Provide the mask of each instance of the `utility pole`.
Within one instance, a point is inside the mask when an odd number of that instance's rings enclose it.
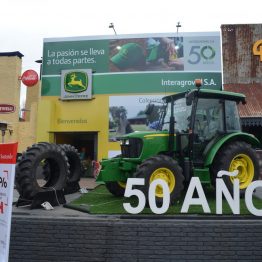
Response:
[[[112,28],[114,31],[115,35],[117,35],[116,31],[114,27],[114,25],[115,24],[111,23],[109,24],[109,28]]]
[[[179,28],[183,26],[179,23],[181,22],[178,22],[176,26],[177,28],[177,33],[178,35]]]

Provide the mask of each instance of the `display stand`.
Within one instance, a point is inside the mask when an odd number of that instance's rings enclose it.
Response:
[[[79,183],[77,182],[68,182],[65,187],[64,190],[64,194],[66,195],[78,192],[80,188]]]
[[[56,206],[65,204],[66,202],[64,195],[64,191],[62,190],[55,190],[51,188],[46,190],[45,191],[36,193],[36,195],[30,200],[19,197],[19,198],[16,204],[16,207],[28,205],[30,205],[30,209],[34,209],[43,207],[40,205],[45,202],[49,202],[52,206]]]

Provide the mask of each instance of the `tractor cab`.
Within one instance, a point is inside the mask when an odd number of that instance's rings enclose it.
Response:
[[[189,174],[185,174],[187,180],[192,176],[191,171],[194,166],[195,169],[204,167],[206,158],[211,148],[223,137],[231,133],[237,132],[241,132],[240,120],[237,108],[237,104],[240,102],[245,103],[245,97],[243,94],[239,94],[223,91],[218,91],[203,89],[196,89],[191,91],[168,96],[163,98],[165,102],[165,108],[163,116],[161,120],[161,127],[162,131],[167,130],[169,133],[169,151],[174,154],[179,161],[180,165],[185,166],[184,170],[188,170]]]

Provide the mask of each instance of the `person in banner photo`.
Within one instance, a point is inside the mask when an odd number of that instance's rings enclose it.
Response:
[[[178,70],[183,70],[184,68],[183,62],[182,59],[183,53],[183,49],[181,41],[177,41],[177,46],[173,38],[169,38],[165,37],[167,38],[149,38],[147,41],[147,56],[146,60],[147,64],[149,67],[154,65],[157,66],[161,66],[165,69]]]
[[[111,57],[111,61],[120,71],[130,69],[144,70],[145,68],[145,53],[142,45],[138,43],[134,42],[129,42],[121,46],[117,46],[118,52]]]
[[[171,38],[166,37],[162,38],[143,38],[124,40],[111,41],[110,46],[110,72],[117,71],[167,71],[165,70],[172,71],[179,71],[184,70],[183,55],[183,49],[182,38]]]

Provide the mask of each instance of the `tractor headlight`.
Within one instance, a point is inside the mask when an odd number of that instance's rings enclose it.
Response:
[[[121,149],[121,154],[122,158],[138,158],[140,155],[142,151],[143,146],[143,142],[142,139],[138,138],[129,138],[125,137],[127,138],[122,138]]]
[[[130,145],[129,139],[125,139],[127,140],[120,140],[120,145]]]

